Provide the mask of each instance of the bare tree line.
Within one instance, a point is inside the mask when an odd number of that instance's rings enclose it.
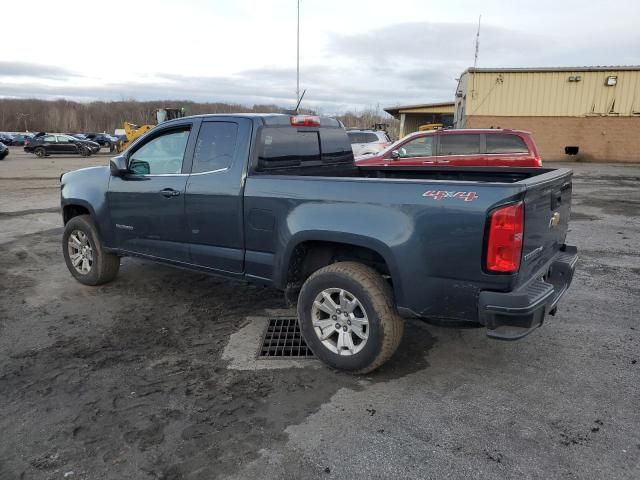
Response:
[[[88,103],[83,103],[66,100],[51,101],[36,99],[5,99],[0,99],[0,131],[12,132],[27,131],[35,132],[39,131],[62,132],[112,132],[117,128],[121,128],[125,121],[141,125],[155,123],[154,111],[159,108],[185,108],[188,115],[211,113],[236,113],[259,112],[269,113],[284,112],[283,108],[276,105],[254,105],[250,107],[238,104],[218,103],[199,103],[187,101],[151,101],[141,102],[132,100],[108,102],[97,101]],[[368,128],[377,123],[389,123],[391,135],[397,131],[399,122],[388,115],[381,115],[371,109],[361,112],[348,112],[337,116],[347,127],[358,128]],[[303,113],[315,113],[308,110]]]

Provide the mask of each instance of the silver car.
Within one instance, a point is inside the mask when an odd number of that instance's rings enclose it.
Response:
[[[347,134],[350,140],[353,152],[355,157],[377,154],[391,144],[391,142],[386,132],[379,130],[348,130]]]

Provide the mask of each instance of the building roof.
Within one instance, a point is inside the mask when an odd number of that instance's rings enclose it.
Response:
[[[385,111],[393,116],[395,116],[401,113],[453,113],[454,101],[444,102],[421,104],[390,107],[384,108]]]
[[[614,71],[640,71],[640,65],[625,65],[623,66],[585,66],[563,67],[524,67],[502,68],[476,68],[470,67],[462,73],[518,73],[541,72],[569,72]]]

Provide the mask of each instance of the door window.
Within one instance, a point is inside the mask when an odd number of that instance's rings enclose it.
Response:
[[[189,128],[177,130],[172,130],[155,137],[147,142],[131,154],[129,162],[129,168],[133,174],[142,175],[156,175],[181,174],[183,161],[189,135]]]
[[[486,134],[486,153],[493,154],[527,153],[528,153],[528,149],[522,138],[516,135],[498,134]]]
[[[433,156],[433,136],[423,136],[414,139],[400,146],[398,150],[400,158],[425,157]]]
[[[201,173],[228,168],[231,164],[235,154],[238,132],[238,124],[230,122],[205,122],[200,129],[195,149],[192,173]]]
[[[58,143],[69,143],[69,139],[67,137],[63,136],[57,136],[56,138]]]
[[[480,134],[444,134],[440,136],[440,155],[471,155],[480,153]]]
[[[55,136],[49,135],[50,136],[45,136],[43,140],[45,142],[51,143],[55,143],[56,141],[56,140]]]

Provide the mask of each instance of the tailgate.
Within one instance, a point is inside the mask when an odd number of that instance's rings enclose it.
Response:
[[[567,233],[570,213],[572,186],[572,170],[561,169],[539,177],[539,182],[533,182],[528,186],[525,194],[524,233],[522,258],[517,283],[522,284],[536,274],[545,274],[541,270],[563,246]]]

